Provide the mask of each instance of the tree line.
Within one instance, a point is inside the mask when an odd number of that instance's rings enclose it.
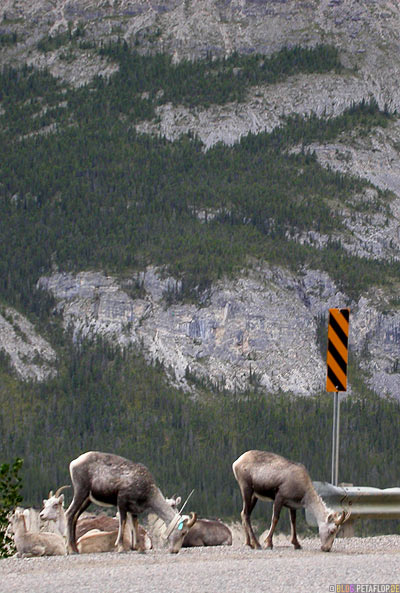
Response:
[[[59,375],[44,385],[21,383],[0,367],[0,435],[1,461],[8,462],[17,457],[24,459],[22,475],[24,505],[38,505],[49,490],[70,482],[68,462],[86,450],[101,450],[113,452],[148,465],[165,496],[177,492],[184,496],[195,489],[191,504],[202,516],[218,516],[239,521],[241,497],[231,469],[232,462],[244,451],[252,448],[270,450],[305,464],[314,480],[330,481],[332,413],[332,395],[324,393],[312,397],[296,398],[284,393],[266,395],[256,388],[234,394],[218,388],[203,388],[196,398],[169,385],[165,378],[165,371],[160,363],[147,364],[139,353],[133,350],[124,352],[98,340],[95,344],[84,342],[77,348],[65,340]],[[379,399],[365,385],[358,374],[357,395],[345,399],[341,405],[340,481],[383,488],[397,486],[399,438],[398,426],[399,402]],[[266,523],[270,513],[268,506],[260,504],[256,514],[259,521]],[[359,523],[360,533],[380,531],[382,525],[374,523],[367,527]],[[349,371],[355,376],[358,370],[353,360]],[[387,527],[398,532],[398,524],[392,521]],[[287,519],[283,518],[283,526],[289,527]]]

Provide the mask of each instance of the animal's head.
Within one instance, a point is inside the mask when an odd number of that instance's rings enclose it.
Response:
[[[336,536],[339,531],[342,524],[349,519],[351,513],[341,512],[343,513],[333,512],[329,512],[324,522],[320,523],[319,528],[319,532],[321,543],[321,550],[327,552],[331,550],[334,540]]]
[[[197,514],[192,512],[190,516],[184,515],[176,515],[176,516],[171,523],[168,529],[170,533],[167,537],[168,537],[170,545],[169,549],[170,553],[178,553],[182,546],[183,540],[185,536],[191,528],[197,521]]]
[[[167,503],[174,509],[177,510],[182,501],[181,496],[176,495],[178,494],[174,494],[170,497],[172,498],[166,498]]]
[[[50,520],[55,521],[59,518],[63,508],[64,504],[64,494],[61,493],[63,489],[71,487],[67,485],[59,488],[54,495],[52,491],[49,492],[48,499],[43,499],[43,508],[39,515],[41,520]]]
[[[27,528],[27,521],[29,518],[29,509],[24,509],[20,507],[17,507],[9,519],[9,523],[6,534],[15,534],[19,525],[23,525],[26,532]]]

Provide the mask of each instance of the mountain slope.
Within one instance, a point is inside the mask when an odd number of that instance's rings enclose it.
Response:
[[[70,28],[82,27],[88,39],[104,40],[117,36],[148,51],[160,51],[169,53],[177,59],[204,57],[211,52],[216,55],[226,55],[233,52],[269,54],[289,45],[313,46],[319,43],[329,43],[341,49],[346,65],[357,65],[363,79],[369,81],[377,99],[398,105],[397,85],[399,32],[398,28],[399,6],[394,0],[371,0],[360,2],[353,0],[311,0],[299,2],[295,0],[264,0],[260,1],[246,0],[165,0],[161,2],[142,0],[116,0],[103,2],[98,0],[53,0],[33,0],[29,2],[14,0],[2,0],[3,30],[16,31],[23,41],[22,53],[31,51],[40,36],[60,34]],[[31,54],[31,61],[38,57]]]
[[[3,302],[36,320],[38,306],[44,329],[53,306],[74,336],[103,334],[119,344],[140,344],[149,360],[161,359],[179,385],[189,388],[198,380],[242,390],[255,380],[267,391],[283,390],[305,395],[324,390],[324,363],[319,333],[331,305],[352,307],[350,344],[369,385],[379,393],[398,397],[399,321],[396,293],[399,275],[399,127],[395,111],[399,104],[397,83],[400,10],[396,2],[210,2],[92,2],[88,1],[20,2],[9,0],[1,2],[1,63],[33,65],[21,74],[5,68],[0,109],[4,150],[2,154]],[[2,349],[11,354],[16,348],[10,331],[3,329]],[[30,299],[36,285],[48,293]],[[47,66],[48,74],[34,70]]]

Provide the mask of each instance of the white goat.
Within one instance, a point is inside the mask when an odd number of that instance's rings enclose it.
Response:
[[[48,499],[43,499],[43,508],[40,513],[40,519],[43,521],[54,521],[60,535],[65,536],[66,532],[66,522],[64,510],[64,494],[61,493],[63,489],[71,487],[68,485],[58,488],[54,495],[52,491],[49,492]]]
[[[66,546],[64,538],[61,535],[49,532],[40,532],[36,533],[27,531],[26,520],[28,513],[21,509],[16,509],[10,520],[10,531],[13,535],[18,557],[25,557],[61,555],[66,555]]]

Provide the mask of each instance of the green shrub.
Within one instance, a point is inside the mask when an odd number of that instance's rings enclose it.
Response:
[[[23,463],[22,459],[16,458],[13,464],[3,463],[0,467],[0,557],[6,557],[11,555],[14,551],[14,545],[13,541],[6,533],[9,517],[16,507],[22,500],[20,493],[22,486],[22,480],[19,473]]]

